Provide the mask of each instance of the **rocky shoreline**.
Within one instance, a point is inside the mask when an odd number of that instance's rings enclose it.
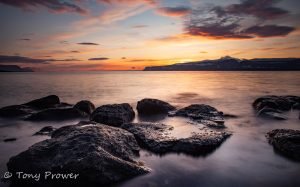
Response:
[[[92,102],[86,100],[80,101],[74,105],[62,102],[58,96],[51,95],[46,97],[34,100],[23,104],[4,107],[0,109],[0,117],[4,118],[24,120],[36,122],[45,121],[52,121],[57,122],[76,119],[84,120],[77,124],[65,126],[57,129],[51,126],[44,127],[33,135],[48,135],[52,138],[34,144],[25,151],[11,158],[7,164],[8,172],[15,172],[19,170],[31,173],[48,171],[66,173],[70,172],[80,174],[76,184],[109,185],[126,180],[133,177],[151,172],[151,168],[147,167],[143,162],[138,160],[140,150],[145,149],[155,154],[181,153],[193,156],[200,156],[210,154],[233,134],[225,127],[225,119],[239,117],[231,114],[226,114],[209,105],[201,104],[195,104],[179,109],[164,101],[156,99],[147,98],[137,102],[137,111],[139,116],[163,115],[170,118],[176,116],[186,118],[202,126],[197,133],[193,133],[187,138],[178,138],[172,136],[173,127],[160,123],[132,123],[136,114],[133,109],[128,103],[104,105],[96,108]],[[284,112],[291,110],[300,110],[300,97],[294,96],[263,96],[253,101],[253,108],[258,117],[269,118],[277,120],[287,119]],[[282,155],[300,161],[300,131],[288,129],[277,129],[267,133],[266,136],[271,145]],[[39,181],[25,181],[12,177],[11,182],[16,185],[75,185],[64,181],[60,182],[43,180]]]

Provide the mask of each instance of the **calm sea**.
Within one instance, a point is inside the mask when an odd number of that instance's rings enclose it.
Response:
[[[176,106],[181,107],[196,103],[208,104],[226,113],[238,115],[240,118],[227,120],[225,124],[234,134],[228,139],[214,152],[204,157],[192,157],[181,154],[170,154],[159,156],[142,150],[139,159],[152,169],[151,173],[143,176],[137,177],[117,185],[123,187],[141,186],[146,187],[166,186],[175,187],[190,187],[199,186],[204,187],[217,186],[230,187],[270,186],[277,187],[300,186],[300,162],[295,162],[278,155],[268,143],[265,137],[265,133],[276,128],[285,128],[300,129],[299,111],[288,112],[289,120],[279,121],[257,118],[252,110],[251,105],[255,98],[264,95],[300,95],[300,72],[138,72],[115,71],[111,72],[53,73],[0,73],[0,107],[22,103],[51,94],[57,94],[63,102],[74,103],[80,100],[90,100],[97,106],[104,104],[122,103],[126,102],[135,107],[138,100],[149,97],[164,100]],[[60,126],[77,123],[73,121],[61,123],[34,123],[18,121],[8,121],[0,118],[0,140],[14,136],[18,141],[8,143],[0,142],[0,176],[6,171],[6,164],[9,158],[25,150],[31,145],[49,137],[39,136],[32,136],[32,134],[47,125]],[[181,137],[189,136],[192,131],[197,131],[198,127],[187,122],[187,119],[177,118],[153,119],[141,119],[137,117],[134,121],[158,121],[175,126],[174,135]],[[9,186],[1,182],[0,186]]]

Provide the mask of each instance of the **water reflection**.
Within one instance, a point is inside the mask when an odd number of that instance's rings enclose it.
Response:
[[[162,186],[181,187],[200,186],[204,187],[217,186],[229,187],[236,186],[250,187],[255,186],[300,186],[300,163],[292,161],[276,153],[266,140],[265,133],[276,128],[290,128],[300,130],[299,111],[294,111],[287,113],[289,120],[285,121],[278,121],[260,118],[256,117],[251,105],[255,98],[265,94],[282,95],[300,95],[300,72],[99,72],[89,73],[33,73],[24,74],[20,73],[0,74],[0,98],[0,107],[24,102],[51,94],[59,95],[64,102],[73,103],[85,99],[91,100],[97,106],[104,104],[121,103],[128,102],[135,108],[136,102],[144,98],[156,98],[169,102],[177,107],[182,107],[197,103],[208,104],[223,112],[240,116],[236,119],[228,118],[225,123],[227,130],[232,131],[233,135],[211,154],[205,157],[193,157],[182,154],[168,154],[163,156],[152,154],[146,151],[141,151],[140,159],[153,170],[150,174],[138,177],[117,185],[119,187],[146,186]],[[0,175],[6,170],[6,164],[9,158],[25,150],[31,145],[49,137],[31,135],[43,127],[50,125],[58,127],[68,124],[73,124],[77,122],[53,123],[8,122],[1,119],[0,124],[0,138],[16,137],[17,141],[8,143],[0,142]],[[173,118],[158,116],[150,119],[137,116],[136,121],[153,121],[175,126],[172,136],[184,138],[189,137],[191,133],[199,130],[200,126],[189,124],[186,118]],[[0,186],[6,186],[2,182]]]

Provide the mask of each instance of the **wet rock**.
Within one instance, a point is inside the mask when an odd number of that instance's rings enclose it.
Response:
[[[153,99],[148,98],[144,99],[140,100],[142,101],[138,101],[137,106],[137,110],[140,115],[145,115],[162,114],[168,114],[169,111],[175,110],[175,107],[166,102],[157,99]]]
[[[35,108],[40,109],[45,109],[54,107],[59,104],[60,104],[60,100],[58,96],[54,95],[50,95],[39,99],[34,100],[27,103],[23,104],[24,105]]]
[[[79,110],[75,108],[54,108],[52,109],[47,109],[33,114],[29,116],[26,120],[31,121],[57,121],[70,120],[84,118],[88,117],[86,113]]]
[[[18,139],[16,138],[9,138],[2,140],[5,142],[9,142],[16,141]]]
[[[13,173],[19,171],[30,173],[44,173],[46,170],[54,173],[74,173],[79,174],[78,178],[73,183],[80,186],[84,185],[88,186],[95,185],[103,186],[108,185],[131,178],[138,175],[148,173],[149,169],[138,162],[135,159],[139,151],[139,147],[133,135],[126,130],[105,125],[101,125],[91,122],[85,122],[77,125],[67,126],[58,129],[54,131],[51,138],[35,144],[23,152],[11,158],[7,164],[8,171]],[[16,178],[12,178],[12,184],[32,183],[42,187],[45,184],[57,185],[63,183],[72,184],[71,180],[42,180],[38,181],[30,180],[19,180]]]
[[[36,112],[44,109],[61,107],[61,104],[59,99],[58,96],[54,95],[50,95],[50,96],[45,97],[31,101],[27,103],[19,105],[15,105],[4,107],[0,109],[0,117],[11,118],[22,118],[32,114]]]
[[[45,127],[44,127],[39,131],[34,134],[35,135],[46,135],[50,136],[52,133],[56,128],[55,128],[52,126],[47,126]]]
[[[300,97],[296,96],[280,96],[268,95],[256,99],[253,103],[253,106],[256,111],[259,111],[264,108],[270,108],[278,110],[285,111],[291,110],[292,106],[298,103],[300,103]]]
[[[217,109],[211,106],[203,104],[193,104],[189,106],[181,109],[180,109],[173,114],[172,116],[177,116],[188,117],[197,122],[210,127],[215,127],[220,128],[225,127],[224,122],[223,112],[218,111]]]
[[[293,159],[300,161],[300,130],[284,129],[276,129],[269,132],[268,132],[266,136],[269,141],[269,143],[273,145],[274,148],[277,152],[290,158]]]
[[[269,95],[258,98],[252,103],[253,107],[256,111],[258,116],[266,117],[280,120],[284,120],[288,118],[281,113],[284,111],[288,111],[292,109],[297,109],[298,105],[300,105],[300,97],[296,96],[280,96]]]
[[[281,111],[275,109],[264,107],[266,108],[264,108],[257,112],[258,117],[259,116],[266,117],[279,120],[286,120],[288,119],[284,114],[283,115]]]
[[[223,115],[224,118],[238,118],[239,116],[233,114],[229,114],[225,113]]]
[[[300,110],[300,103],[295,103],[294,105],[293,103],[292,109],[296,110]]]
[[[224,141],[232,134],[225,131],[214,131],[206,128],[202,129],[199,133],[195,133],[187,138],[180,138],[172,137],[171,134],[173,127],[168,125],[157,123],[128,123],[123,125],[120,127],[132,133],[133,133],[140,146],[153,152],[160,154],[164,154],[174,152],[179,153],[183,153],[196,156],[205,155],[212,152],[214,150]]]
[[[125,123],[131,122],[134,118],[135,114],[131,106],[127,103],[122,103],[124,104],[120,104],[104,105],[99,107],[91,114],[90,119],[92,121],[99,122],[97,123],[102,123],[108,125],[115,126],[119,126]]]
[[[75,108],[84,112],[88,114],[92,114],[92,113],[95,109],[95,108],[94,104],[90,101],[87,100],[83,100],[79,102],[74,105],[74,109]]]
[[[28,115],[32,114],[34,111],[33,109],[28,106],[22,105],[14,105],[10,106],[4,107],[0,109],[0,117],[9,118],[19,118]]]

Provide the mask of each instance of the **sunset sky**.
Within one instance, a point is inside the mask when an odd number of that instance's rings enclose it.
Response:
[[[72,1],[64,0],[0,0],[1,35],[0,64],[12,64],[24,67],[31,67],[38,71],[76,71],[99,70],[140,70],[146,66],[163,65],[208,59],[215,59],[227,55],[239,58],[255,58],[300,57],[300,0],[294,0],[160,0],[76,0]]]

